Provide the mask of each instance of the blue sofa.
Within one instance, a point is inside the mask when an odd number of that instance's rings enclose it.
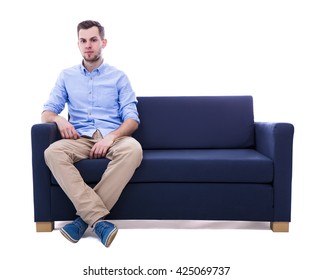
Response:
[[[140,127],[133,136],[141,143],[144,153],[143,161],[112,210],[109,219],[116,220],[201,220],[256,221],[270,222],[272,231],[288,231],[291,218],[292,152],[294,128],[290,123],[270,123],[254,121],[252,96],[180,96],[178,97],[138,97],[138,109],[141,121]],[[51,231],[54,227],[54,221],[75,220],[75,209],[50,172],[44,161],[43,152],[51,143],[61,138],[55,123],[47,124],[35,124],[32,128],[32,155],[34,202],[34,218],[38,231]],[[85,181],[92,187],[99,181],[108,163],[108,159],[86,159],[75,164]]]

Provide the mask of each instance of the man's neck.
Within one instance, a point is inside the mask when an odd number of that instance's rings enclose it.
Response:
[[[83,64],[84,66],[88,71],[89,72],[91,73],[94,69],[98,68],[103,62],[103,58],[100,58],[100,59],[94,62],[89,62],[85,60],[83,60]]]

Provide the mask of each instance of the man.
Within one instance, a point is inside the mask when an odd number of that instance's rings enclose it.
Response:
[[[136,106],[137,100],[126,75],[122,72],[104,62],[102,51],[107,43],[102,25],[95,21],[83,21],[77,25],[78,41],[78,46],[83,57],[81,64],[62,71],[57,80],[48,100],[44,105],[42,116],[42,122],[55,122],[60,132],[62,139],[50,145],[45,152],[45,160],[51,171],[61,187],[72,202],[79,217],[74,221],[64,226],[60,231],[67,239],[73,242],[78,242],[90,224],[103,244],[108,248],[115,237],[118,230],[115,225],[105,220],[105,218],[118,199],[122,191],[131,178],[136,168],[140,165],[142,158],[142,149],[140,145],[131,135],[138,127],[139,119]],[[99,183],[93,189],[84,182],[74,163],[85,158],[96,159],[105,157],[111,160]],[[59,115],[63,110],[66,102],[68,106],[69,121]]]

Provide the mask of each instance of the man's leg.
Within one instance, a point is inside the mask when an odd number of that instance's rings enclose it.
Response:
[[[142,160],[142,149],[140,144],[132,137],[123,137],[116,140],[110,148],[106,156],[107,158],[111,160],[100,181],[94,188],[95,191],[101,198],[108,210],[112,208],[119,198],[122,191],[133,175],[136,169],[140,164]],[[108,221],[104,221],[103,218],[98,221],[94,221],[94,230],[103,244],[108,248],[116,235],[118,230],[116,226]]]
[[[130,180],[134,173],[136,169],[140,164],[142,160],[143,155],[141,146],[138,141],[131,137],[124,137],[117,139],[107,153],[106,157],[111,160],[101,179],[101,181],[95,186],[94,190],[101,199],[108,210],[112,210],[111,209],[117,201],[126,185]]]
[[[52,173],[63,190],[72,202],[78,214],[87,224],[92,225],[97,220],[109,213],[102,200],[91,187],[85,184],[79,172],[74,165],[75,162],[89,157],[90,150],[94,144],[94,140],[90,139],[81,138],[77,140],[73,140],[63,139],[53,143],[45,150],[45,160]]]

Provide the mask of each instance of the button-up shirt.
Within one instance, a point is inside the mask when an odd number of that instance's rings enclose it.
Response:
[[[117,129],[126,119],[131,118],[139,123],[139,118],[136,106],[137,100],[127,77],[123,72],[105,63],[90,73],[82,64],[63,70],[60,74],[52,91],[48,100],[44,105],[43,111],[47,110],[59,114],[64,110],[66,102],[68,106],[69,120],[80,135],[92,136],[94,132],[98,129],[101,133],[103,137],[112,131]]]

